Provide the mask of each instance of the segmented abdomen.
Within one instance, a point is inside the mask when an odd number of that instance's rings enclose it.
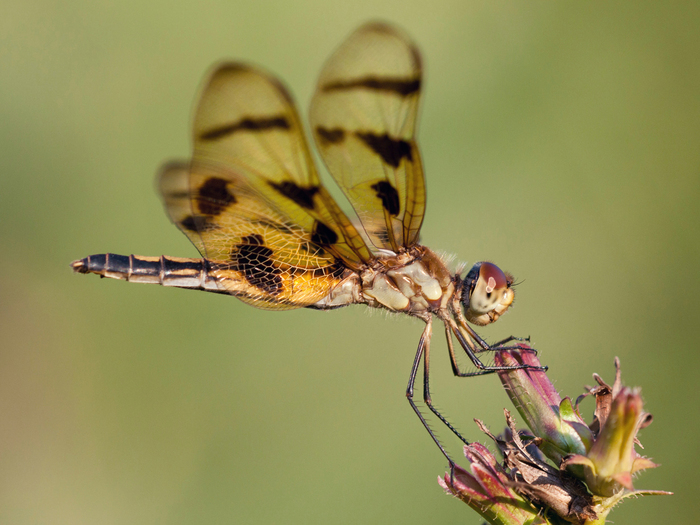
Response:
[[[103,277],[124,280],[131,282],[159,284],[165,286],[198,289],[215,292],[220,291],[214,278],[209,275],[209,265],[207,259],[198,259],[171,257],[167,256],[152,257],[133,255],[126,255],[108,254],[92,255],[80,260],[74,261],[71,265],[77,273],[94,273]]]

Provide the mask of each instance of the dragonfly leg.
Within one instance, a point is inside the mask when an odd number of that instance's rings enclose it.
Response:
[[[510,336],[493,344],[490,346],[499,347],[497,346],[502,346],[512,341],[530,343],[530,336],[524,337],[518,337],[514,336]],[[536,349],[531,349],[534,350]]]
[[[470,444],[436,408],[433,405],[430,393],[429,380],[430,343],[430,339],[428,339],[425,345],[423,360],[424,365],[423,380],[423,399],[425,403],[431,411],[437,417],[465,444]]]
[[[446,325],[446,334],[452,367],[454,375],[460,377],[471,377],[489,374],[496,372],[523,369],[529,369],[541,371],[545,371],[549,368],[545,366],[519,365],[507,366],[496,366],[486,365],[477,357],[477,353],[485,351],[524,350],[530,349],[519,346],[507,346],[497,345],[491,346],[486,343],[471,330],[468,330],[469,335],[475,335],[474,339],[470,338],[466,338],[454,321],[449,319],[445,321]],[[478,370],[474,372],[464,372],[460,370],[456,360],[452,338],[452,333],[456,336],[461,346],[473,364]],[[482,348],[477,350],[474,340]]]
[[[497,351],[505,349],[518,349],[531,352],[535,355],[539,354],[538,353],[537,349],[533,348],[529,346],[530,340],[530,336],[524,337],[517,337],[512,335],[504,339],[494,343],[490,345],[490,348],[481,351]],[[505,346],[509,343],[514,342],[520,342],[528,344],[528,346],[521,346],[517,345],[511,346]]]
[[[451,473],[453,473],[455,464],[440,442],[416,404],[414,400],[414,390],[417,373],[422,359],[425,363],[429,350],[429,346],[432,335],[432,317],[425,318],[426,326],[421,336],[412,367],[406,391],[407,400],[437,446],[448,461]],[[432,407],[432,403],[426,401],[431,411],[437,415],[450,429],[464,441],[457,431]],[[427,377],[428,364],[425,364],[424,393],[425,400],[428,386]],[[429,393],[427,399],[430,400]]]

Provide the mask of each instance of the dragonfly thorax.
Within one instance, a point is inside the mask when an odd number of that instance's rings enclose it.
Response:
[[[368,306],[384,308],[394,311],[400,311],[412,314],[420,314],[424,312],[434,312],[445,307],[454,290],[454,285],[450,274],[442,260],[430,250],[422,246],[415,246],[409,250],[396,255],[379,257],[360,274],[361,298]]]

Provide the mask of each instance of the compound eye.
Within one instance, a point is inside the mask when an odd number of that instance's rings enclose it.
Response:
[[[480,267],[479,276],[470,297],[469,308],[471,314],[477,316],[490,312],[501,304],[506,302],[508,298],[509,286],[509,280],[502,270],[497,266],[491,263],[483,262]]]

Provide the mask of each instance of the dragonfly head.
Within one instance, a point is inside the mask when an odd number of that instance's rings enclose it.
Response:
[[[467,320],[475,325],[482,326],[489,324],[495,321],[507,310],[514,301],[513,278],[510,274],[504,273],[497,265],[487,262],[478,262],[471,269],[464,280],[461,302],[462,302]]]

